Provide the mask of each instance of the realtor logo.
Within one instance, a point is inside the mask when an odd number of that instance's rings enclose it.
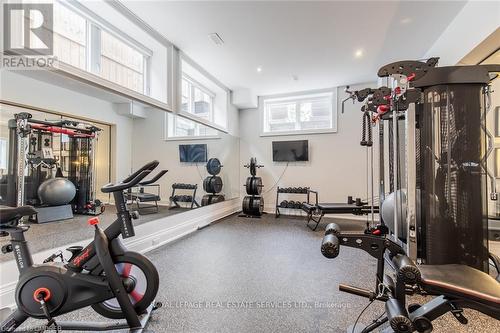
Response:
[[[25,56],[49,56],[53,54],[53,4],[33,3],[5,3],[3,7],[3,18],[4,24],[3,26],[4,36],[3,55]]]

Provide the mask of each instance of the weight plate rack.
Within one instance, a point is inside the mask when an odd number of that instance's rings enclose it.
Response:
[[[222,165],[218,158],[210,158],[207,163],[206,167],[207,171],[210,175],[205,178],[203,182],[203,187],[204,191],[208,193],[203,196],[201,202],[201,206],[205,206],[216,203],[224,201],[225,199],[224,195],[220,194],[223,187],[223,183],[222,178],[218,175],[221,171]]]
[[[306,202],[304,201],[284,200],[280,201],[280,194],[295,195],[307,195],[310,187],[277,187],[276,197],[275,218],[277,218],[281,216],[280,208],[295,209],[295,210],[302,209],[302,204]]]
[[[261,195],[263,186],[262,177],[256,177],[257,169],[263,167],[262,165],[258,165],[256,158],[252,157],[249,164],[243,166],[249,168],[251,176],[247,178],[246,182],[244,186],[248,195],[243,198],[242,207],[242,217],[259,217],[263,214],[264,208],[264,200]]]

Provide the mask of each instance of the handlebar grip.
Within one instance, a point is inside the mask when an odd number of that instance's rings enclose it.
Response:
[[[141,182],[139,185],[149,185],[154,183],[159,180],[162,176],[168,172],[168,170],[162,170],[155,176],[151,179],[146,181]]]
[[[130,181],[128,182],[124,182],[116,184],[115,184],[110,183],[105,185],[100,189],[104,193],[108,193],[122,191],[136,185],[152,171],[150,170],[143,170]],[[130,178],[129,176],[127,179]]]
[[[146,164],[126,178],[121,182],[123,183],[127,183],[134,179],[135,178],[143,171],[147,170],[151,171],[156,168],[159,164],[159,161],[155,160]]]
[[[393,262],[397,271],[397,278],[401,280],[407,284],[415,284],[419,283],[421,279],[421,275],[420,271],[410,258],[402,254],[398,254],[392,258],[392,262]]]
[[[335,223],[330,223],[326,226],[325,231],[325,236],[331,234],[335,234],[333,235],[339,236],[340,234],[340,227]]]
[[[332,259],[337,257],[339,253],[339,240],[337,236],[333,234],[328,234],[324,236],[321,246],[321,253],[327,258]]]
[[[397,299],[393,298],[389,298],[385,303],[385,307],[387,315],[391,328],[397,333],[405,333],[413,331],[413,325],[411,321],[408,317],[408,313],[404,307]]]

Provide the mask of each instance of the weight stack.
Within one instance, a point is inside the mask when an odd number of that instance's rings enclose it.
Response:
[[[218,193],[222,191],[223,183],[222,178],[216,175],[212,175],[205,178],[203,184],[203,188],[205,192],[210,193],[203,196],[202,198],[201,205],[204,206],[224,201],[225,199],[224,195]]]
[[[247,195],[243,198],[242,209],[244,215],[250,216],[259,217],[263,214],[264,206],[264,199],[260,195],[262,191],[262,178],[260,177],[252,176],[247,178],[245,186]]]
[[[449,264],[464,264],[488,272],[488,237],[486,172],[482,169],[482,162],[486,149],[486,136],[482,128],[485,124],[485,98],[484,89],[490,80],[485,66],[451,66],[431,69],[422,79],[415,81],[414,86],[423,89],[423,102],[416,106],[416,131],[417,153],[416,178],[417,190],[420,194],[416,201],[419,248],[419,255],[426,264],[436,265]]]

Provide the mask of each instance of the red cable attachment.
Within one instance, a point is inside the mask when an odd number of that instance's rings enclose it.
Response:
[[[407,75],[407,80],[410,81],[411,81],[417,76],[415,75],[417,74],[414,73],[410,74],[408,77]]]
[[[391,95],[387,95],[382,98],[387,101],[387,100],[391,100]]]
[[[380,115],[384,114],[389,111],[389,107],[386,105],[379,105],[377,108],[377,113]]]
[[[43,301],[46,302],[51,299],[51,293],[49,289],[44,287],[42,287],[37,289],[36,289],[33,294],[33,296],[35,301],[40,303],[41,301],[39,298],[40,295],[44,296],[43,297]]]
[[[375,235],[381,235],[381,230],[377,229],[373,231],[372,234]]]
[[[399,95],[401,92],[401,88],[400,87],[396,87],[394,90],[395,95]]]
[[[97,217],[92,217],[94,218],[89,218],[88,220],[88,224],[92,226],[95,225],[97,225],[99,222],[99,218]]]

